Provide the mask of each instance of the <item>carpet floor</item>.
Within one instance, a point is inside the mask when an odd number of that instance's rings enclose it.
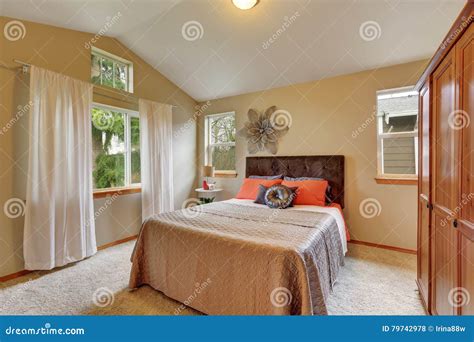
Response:
[[[0,315],[175,315],[199,315],[200,313],[190,308],[183,308],[180,303],[173,300],[147,286],[131,291],[127,287],[131,265],[129,259],[135,242],[131,241],[99,252],[91,258],[57,270],[45,272],[36,272],[0,284]],[[403,253],[359,245],[349,244],[349,251],[346,257],[346,264],[341,270],[335,288],[328,301],[328,309],[331,315],[425,315],[415,284],[416,270],[416,256]]]

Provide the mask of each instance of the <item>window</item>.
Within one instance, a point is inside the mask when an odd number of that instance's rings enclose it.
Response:
[[[206,122],[205,126],[206,134],[206,164],[214,166],[217,174],[230,174],[235,173],[235,138],[236,134],[235,121],[235,112],[230,112],[228,113],[224,113],[206,116]]]
[[[93,181],[94,189],[101,189],[127,187],[140,184],[140,131],[138,113],[100,105],[95,105],[92,110],[92,133],[93,155]]]
[[[91,79],[94,84],[102,85],[129,92],[133,92],[133,65],[131,62],[104,51],[93,47],[91,55]]]
[[[418,134],[418,94],[412,87],[401,88],[381,91],[377,92],[377,121],[378,143],[378,178],[390,178],[415,179],[418,172],[418,160],[417,156]]]

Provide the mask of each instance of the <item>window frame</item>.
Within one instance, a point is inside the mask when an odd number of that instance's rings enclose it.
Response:
[[[133,63],[130,61],[96,47],[91,47],[91,60],[92,56],[96,56],[108,59],[113,62],[113,74],[115,75],[115,63],[126,65],[127,67],[127,76],[126,89],[120,89],[112,86],[112,87],[102,84],[102,81],[99,83],[99,84],[93,82],[94,85],[113,89],[117,91],[123,91],[133,93],[133,73],[134,75],[133,68]],[[113,77],[112,80],[115,85],[115,77]],[[102,79],[102,73],[100,73],[100,78]],[[91,64],[91,73],[92,71],[92,62]]]
[[[414,86],[407,86],[405,87],[394,88],[382,90],[376,92],[376,100],[375,111],[377,120],[376,121],[377,145],[377,172],[376,181],[380,184],[390,184],[413,185],[417,184],[418,180],[419,165],[418,164],[418,127],[412,132],[405,132],[383,133],[383,116],[379,114],[378,107],[379,95],[388,95],[407,92],[412,93],[419,98],[419,93],[414,88]],[[383,139],[387,138],[414,138],[415,174],[402,174],[384,173]],[[417,120],[419,120],[419,111],[417,106]]]
[[[131,151],[132,153],[131,144],[131,118],[139,118],[139,112],[132,110],[118,107],[95,102],[93,102],[91,109],[91,121],[92,119],[92,108],[97,108],[114,111],[123,114],[124,118],[124,141],[125,145],[124,158],[124,163],[125,167],[124,174],[124,186],[119,187],[101,188],[102,189],[93,188],[93,194],[95,198],[105,197],[112,194],[122,195],[139,192],[141,191],[141,183],[131,183]],[[140,153],[141,151],[141,143],[140,145]],[[141,175],[141,169],[140,171],[140,177]],[[141,159],[141,152],[140,157]]]
[[[236,147],[236,142],[220,143],[216,143],[212,144],[210,140],[210,132],[209,127],[211,119],[228,116],[234,116],[234,123],[236,118],[235,111],[230,111],[226,112],[219,113],[206,115],[205,118],[205,165],[212,165],[212,154],[211,152],[213,147],[225,147],[232,146]],[[236,165],[234,165],[234,170],[215,170],[214,172],[215,176],[220,177],[232,177],[237,176],[236,169]]]

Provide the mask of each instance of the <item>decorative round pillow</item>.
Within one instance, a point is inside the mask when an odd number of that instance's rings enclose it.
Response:
[[[297,187],[291,188],[280,184],[269,187],[265,193],[265,203],[268,207],[278,209],[284,209],[290,206],[296,196]]]

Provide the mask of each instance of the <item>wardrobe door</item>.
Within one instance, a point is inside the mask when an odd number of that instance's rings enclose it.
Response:
[[[419,192],[418,205],[418,225],[417,248],[418,257],[417,274],[417,282],[421,297],[428,312],[430,311],[429,289],[430,283],[430,271],[429,267],[430,249],[430,154],[430,90],[429,79],[420,91],[419,104],[419,122],[418,126],[419,134],[419,172],[419,183],[418,188]]]
[[[456,73],[458,77],[460,110],[457,114],[455,123],[460,135],[460,151],[459,176],[460,196],[458,200],[458,210],[457,228],[459,232],[459,259],[460,265],[459,288],[453,293],[455,306],[458,306],[459,314],[468,315],[474,315],[474,154],[474,124],[473,120],[474,102],[474,27],[472,24],[456,45]]]
[[[453,48],[438,67],[433,74],[432,102],[433,108],[432,149],[433,156],[432,179],[432,201],[433,207],[431,221],[433,237],[432,270],[433,287],[432,292],[432,314],[447,315],[457,314],[457,310],[451,303],[450,294],[457,284],[457,231],[453,228],[451,219],[455,216],[454,211],[458,201],[457,169],[458,133],[448,125],[450,117],[456,108],[455,75],[455,57]]]

